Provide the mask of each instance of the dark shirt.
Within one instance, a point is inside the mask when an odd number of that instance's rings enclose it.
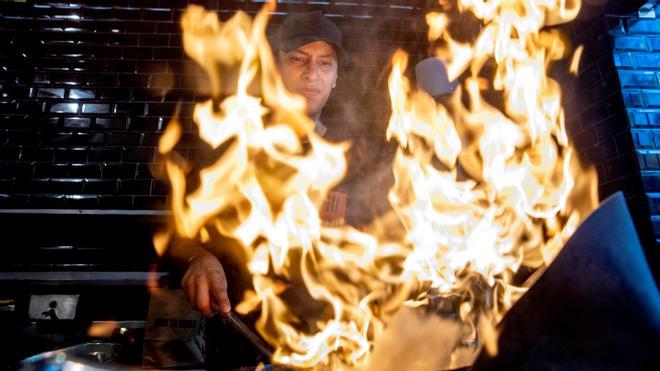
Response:
[[[344,128],[327,125],[327,130],[323,138],[332,142],[351,141],[351,146],[347,154],[347,172],[345,178],[332,190],[346,195],[346,207],[344,217],[345,223],[356,227],[360,227],[368,224],[376,217],[386,212],[390,207],[387,199],[387,195],[394,182],[392,170],[392,159],[395,147],[392,143],[386,143],[384,136],[349,136]]]

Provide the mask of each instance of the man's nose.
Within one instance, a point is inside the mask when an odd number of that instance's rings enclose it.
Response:
[[[303,72],[303,78],[304,78],[309,81],[316,81],[319,77],[320,70],[319,66],[315,63],[314,62],[310,62],[305,65],[305,68]]]

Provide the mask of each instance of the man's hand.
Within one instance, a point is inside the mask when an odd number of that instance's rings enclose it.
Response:
[[[190,260],[188,268],[182,280],[182,286],[187,297],[193,308],[201,312],[208,317],[212,317],[216,311],[221,310],[226,313],[230,311],[231,305],[227,293],[227,282],[224,270],[219,260],[213,255],[209,253],[204,253],[194,257]]]

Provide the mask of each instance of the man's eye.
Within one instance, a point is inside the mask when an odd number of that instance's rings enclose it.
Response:
[[[331,60],[325,60],[321,61],[321,66],[325,68],[331,68],[334,64],[335,63]]]
[[[290,57],[290,61],[295,63],[299,63],[303,62],[303,58],[302,57],[298,57],[294,56],[295,57]]]

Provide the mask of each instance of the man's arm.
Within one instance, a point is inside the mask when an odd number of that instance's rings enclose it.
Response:
[[[186,269],[181,284],[188,300],[195,309],[210,317],[219,310],[230,312],[231,306],[227,293],[227,282],[224,270],[218,258],[195,242],[191,240],[176,238],[171,242],[167,252],[168,256],[176,263]]]

